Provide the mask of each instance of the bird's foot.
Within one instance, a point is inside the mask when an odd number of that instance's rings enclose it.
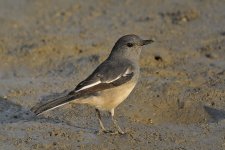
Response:
[[[110,130],[103,129],[99,130],[97,134],[99,135],[107,133],[113,133],[113,131],[111,130]]]
[[[103,129],[99,130],[97,134],[99,135],[104,134],[116,135],[120,134],[118,135],[122,135],[127,134],[121,130],[119,131],[120,130],[115,131],[109,130],[101,130]]]
[[[124,131],[120,130],[117,131],[117,132],[122,135],[126,134]]]
[[[114,131],[109,134],[113,135],[125,135],[126,133],[122,131]]]

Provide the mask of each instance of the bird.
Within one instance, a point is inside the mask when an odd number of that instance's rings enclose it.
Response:
[[[31,110],[35,115],[39,115],[43,113],[56,108],[72,102],[76,104],[87,104],[92,106],[95,108],[100,126],[99,132],[110,133],[108,132],[114,133],[125,134],[125,133],[118,124],[116,119],[114,117],[114,111],[117,106],[127,98],[134,88],[138,81],[140,70],[139,62],[141,51],[143,46],[150,44],[155,41],[152,39],[144,40],[138,36],[134,34],[129,34],[121,37],[117,40],[111,51],[109,55],[89,76],[84,80],[77,85],[73,90],[69,92],[64,96],[51,100],[48,102],[34,106]],[[115,133],[110,130],[107,130],[103,124],[100,111],[106,111],[110,113],[112,122],[116,129]]]

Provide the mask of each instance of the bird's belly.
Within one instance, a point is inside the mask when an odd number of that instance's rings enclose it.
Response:
[[[110,110],[115,108],[128,97],[131,92],[135,86],[135,83],[131,83],[133,82],[129,83],[113,88],[102,91],[100,95],[102,95],[94,100],[94,104],[97,108],[101,110],[105,110],[110,111]]]
[[[90,97],[86,99],[80,100],[80,103],[85,103],[94,106],[99,109],[102,110],[109,111],[115,108],[128,97],[131,92],[135,86],[136,83],[134,82],[128,82],[127,84],[121,85],[117,87],[105,90],[100,92],[99,95]]]

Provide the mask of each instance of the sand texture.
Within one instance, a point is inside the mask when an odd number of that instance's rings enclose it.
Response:
[[[225,150],[225,0],[142,0],[138,1],[132,0],[100,0],[96,1],[88,0],[0,0],[0,150],[63,149],[69,150],[78,149],[116,149],[181,150]],[[99,127],[94,108],[89,106],[68,104],[35,118],[29,109],[39,102],[43,102],[61,95],[71,90],[92,71],[100,63],[107,57],[116,40],[124,34],[136,34],[145,39],[154,38],[155,42],[143,49],[140,62],[141,68],[141,73],[139,81],[133,92],[115,111],[115,116],[121,126],[128,134],[123,135],[95,134]],[[103,120],[107,127],[112,129],[108,113],[103,113]]]

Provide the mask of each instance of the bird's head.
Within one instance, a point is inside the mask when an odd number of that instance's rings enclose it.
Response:
[[[123,36],[120,38],[118,40],[115,44],[110,55],[118,57],[138,58],[139,58],[139,56],[143,46],[151,43],[155,41],[151,40],[144,40],[139,37],[139,36],[132,34]]]

